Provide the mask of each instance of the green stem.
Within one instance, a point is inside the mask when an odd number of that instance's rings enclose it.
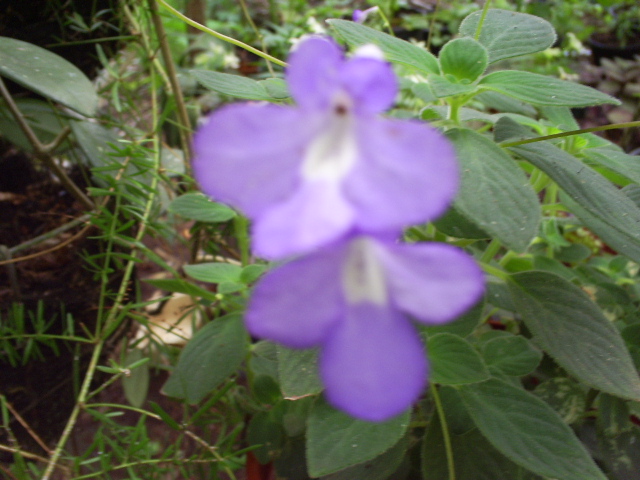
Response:
[[[544,141],[552,139],[559,138],[587,133],[616,129],[640,127],[640,121],[635,121],[631,122],[628,122],[608,125],[564,132],[550,135],[504,143],[500,144],[501,147],[505,148]]]
[[[235,39],[219,33],[213,30],[190,19],[166,3],[166,0],[156,0],[171,12],[175,16],[179,18],[189,25],[199,30],[209,34],[221,40],[232,44],[251,52],[264,59],[286,68],[286,63],[253,47]]]
[[[241,264],[245,266],[249,264],[250,257],[249,252],[250,250],[249,245],[250,243],[248,233],[248,221],[244,216],[239,215],[234,218],[234,225],[235,233],[239,246],[240,252],[240,256]]]
[[[261,47],[264,52],[268,54],[266,46],[263,35],[260,32],[252,18],[249,11],[245,0],[239,0],[244,15],[247,21],[250,25],[254,32],[257,38],[260,42]],[[271,62],[267,60],[267,67],[271,75],[275,76]]]
[[[483,270],[488,274],[500,279],[506,282],[511,281],[509,274],[498,268],[493,266],[486,263],[481,263],[480,265]]]
[[[482,11],[481,17],[478,24],[474,38],[476,40],[478,40],[480,36],[485,19],[488,12],[491,1],[492,0],[486,0]]]
[[[124,267],[120,286],[100,332],[96,330],[96,337],[100,338],[94,349],[76,402],[63,431],[50,458],[41,480],[49,480],[55,468],[65,446],[76,424],[79,414],[84,408],[100,357],[108,335],[116,328],[124,301],[126,297],[134,267],[137,262],[138,248],[133,248],[130,254],[130,258]],[[146,202],[140,223],[140,227],[134,239],[134,244],[139,246],[146,233],[153,207],[159,180],[158,171],[160,167],[160,147],[157,98],[156,90],[152,88],[151,95],[153,126],[153,138],[154,166],[157,173],[153,177],[149,190],[149,195]],[[99,310],[99,317],[104,310],[102,306]]]
[[[489,263],[496,255],[502,246],[499,240],[495,239],[492,239],[487,248],[482,255],[479,262]]]
[[[447,464],[449,475],[449,480],[456,480],[454,459],[450,436],[447,422],[445,414],[439,394],[437,385],[433,384],[431,390],[440,423],[443,437],[446,454]]]

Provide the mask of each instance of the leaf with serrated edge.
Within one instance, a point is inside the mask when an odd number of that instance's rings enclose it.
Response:
[[[450,385],[458,385],[483,381],[489,378],[489,373],[480,355],[469,342],[456,335],[448,333],[441,333],[431,336],[428,340],[427,347],[431,364],[430,380],[435,383]]]
[[[548,48],[555,42],[556,34],[552,25],[544,19],[532,15],[499,9],[490,9],[484,20],[478,41],[487,48],[489,55],[489,62],[493,63],[503,59],[542,51]],[[462,37],[475,37],[478,24],[483,13],[479,11],[471,14],[463,20],[458,31]]]
[[[424,49],[403,40],[351,21],[336,19],[326,20],[350,46],[357,47],[366,44],[375,44],[382,50],[387,60],[393,63],[398,63],[413,67],[426,74],[434,73],[439,74],[439,66],[436,57]]]
[[[591,300],[588,295],[575,285],[551,273],[532,271],[512,274],[509,288],[517,311],[534,337],[534,341],[572,375],[587,385],[611,394],[636,401],[640,400],[640,380],[625,344],[618,331]]]
[[[309,475],[313,477],[321,477],[370,460],[382,454],[396,444],[404,434],[409,424],[410,415],[408,411],[386,422],[376,423],[358,420],[332,408],[320,398],[315,403],[307,422],[307,459]]]
[[[248,346],[248,337],[244,328],[240,314],[234,313],[217,319],[204,326],[187,344],[180,356],[177,364],[168,380],[162,388],[162,392],[169,396],[186,399],[188,403],[195,404],[199,402],[239,368],[245,356]]]
[[[460,387],[459,392],[468,411],[481,433],[503,454],[519,465],[540,475],[560,480],[607,480],[585,448],[578,440],[573,432],[553,409],[532,394],[505,381],[494,378],[484,382]]]

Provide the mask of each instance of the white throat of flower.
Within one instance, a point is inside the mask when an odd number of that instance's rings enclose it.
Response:
[[[357,145],[355,131],[355,120],[352,109],[352,101],[346,93],[340,92],[335,98],[325,126],[311,143],[306,152],[302,165],[302,176],[308,180],[331,180],[336,181],[342,179],[355,163],[357,155]]]
[[[387,305],[388,296],[384,270],[376,255],[374,242],[366,238],[360,238],[353,241],[350,246],[342,273],[342,280],[343,288],[347,301],[352,304],[363,302],[369,302],[379,305]]]

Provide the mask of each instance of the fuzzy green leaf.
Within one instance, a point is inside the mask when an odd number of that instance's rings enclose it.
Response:
[[[534,337],[534,341],[572,375],[587,385],[611,394],[636,401],[640,400],[640,379],[637,374],[631,357],[619,332],[591,300],[588,295],[575,285],[553,274],[542,272],[531,271],[511,275],[513,282],[509,282],[509,288],[517,310]]]
[[[413,67],[426,74],[434,73],[439,74],[439,67],[437,59],[430,53],[424,49],[405,41],[357,23],[351,21],[336,19],[326,20],[351,47],[358,47],[365,44],[375,44],[383,51],[387,60],[394,63],[402,64]]]
[[[514,462],[540,475],[560,480],[607,480],[587,451],[574,434],[554,410],[534,395],[507,382],[495,378],[484,382],[460,387],[459,392],[468,411],[481,433],[492,443],[495,448]]]
[[[499,9],[489,9],[483,23],[481,33],[478,40],[488,51],[490,64],[504,59],[542,51],[548,48],[555,42],[556,36],[553,26],[545,20],[532,15]],[[460,25],[459,32],[461,36],[474,38],[482,14],[480,10],[469,15]]]

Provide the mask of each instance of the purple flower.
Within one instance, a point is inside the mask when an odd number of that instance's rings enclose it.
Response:
[[[373,13],[378,11],[378,6],[374,6],[369,8],[365,10],[357,10],[359,9],[354,10],[352,17],[353,21],[357,23],[364,23],[364,22],[369,15]]]
[[[373,421],[382,421],[404,411],[419,397],[425,386],[428,373],[427,359],[419,336],[407,315],[424,324],[439,324],[453,320],[474,304],[483,292],[483,274],[472,258],[457,248],[444,244],[401,244],[366,236],[355,236],[294,260],[272,270],[256,285],[246,313],[246,325],[253,335],[275,341],[292,348],[320,347],[320,372],[328,402],[357,418]]]
[[[213,114],[195,136],[193,170],[202,190],[217,200],[237,207],[253,221],[253,249],[259,256],[276,259],[307,252],[352,233],[399,234],[404,226],[433,220],[444,212],[454,197],[458,184],[458,171],[453,148],[442,135],[422,122],[382,118],[378,115],[392,105],[398,89],[395,75],[387,62],[370,56],[371,47],[346,60],[341,50],[331,39],[311,37],[300,43],[290,57],[286,77],[291,94],[297,106],[286,106],[263,103],[241,103],[224,107]]]

